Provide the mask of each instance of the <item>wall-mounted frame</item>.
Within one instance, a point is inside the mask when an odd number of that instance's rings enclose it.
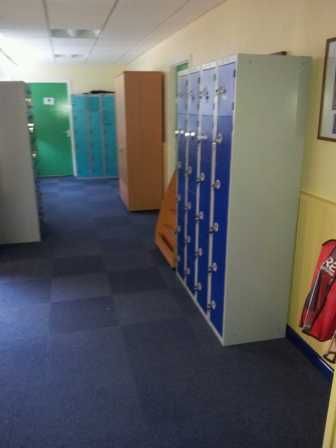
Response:
[[[323,79],[321,96],[318,138],[322,140],[332,141],[336,141],[336,37],[327,40],[326,45],[324,65]]]

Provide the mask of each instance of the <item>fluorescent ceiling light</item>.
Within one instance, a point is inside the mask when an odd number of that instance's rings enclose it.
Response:
[[[77,29],[62,29],[56,28],[50,30],[51,36],[53,38],[64,38],[85,39],[94,39],[98,37],[100,33],[100,30]]]

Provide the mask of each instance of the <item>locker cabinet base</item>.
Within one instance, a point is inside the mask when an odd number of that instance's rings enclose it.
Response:
[[[204,318],[206,322],[207,323],[222,346],[224,346],[224,342],[222,338],[218,333],[216,329],[209,320],[208,316],[207,315],[202,308],[197,302],[193,296],[192,295],[190,291],[185,284],[184,280],[181,277],[178,273],[176,273],[177,277],[188,294],[192,301]]]

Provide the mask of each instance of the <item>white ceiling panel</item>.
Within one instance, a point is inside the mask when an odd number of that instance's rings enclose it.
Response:
[[[85,54],[85,62],[95,62],[126,63],[131,61],[166,38],[173,34],[207,11],[217,6],[225,0],[0,0],[0,47],[10,56],[19,60],[27,59],[27,52],[30,47],[31,60],[48,61],[56,54]],[[55,28],[62,30],[102,30],[96,39],[56,38],[51,38],[50,30]]]
[[[47,5],[50,23],[51,28],[69,28],[100,29],[114,4],[114,0],[47,0]]]
[[[53,46],[55,53],[70,54],[78,53],[86,55],[90,48],[93,44],[95,40],[85,39],[52,39]]]

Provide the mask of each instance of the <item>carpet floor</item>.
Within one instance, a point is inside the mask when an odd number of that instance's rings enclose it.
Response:
[[[226,348],[222,348],[175,277],[153,245],[153,234],[156,218],[154,213],[127,213],[119,198],[116,180],[82,181],[71,178],[42,180],[41,185],[46,215],[43,243],[0,247],[0,446],[6,448],[262,448],[321,448],[330,385],[320,372],[286,339]]]

